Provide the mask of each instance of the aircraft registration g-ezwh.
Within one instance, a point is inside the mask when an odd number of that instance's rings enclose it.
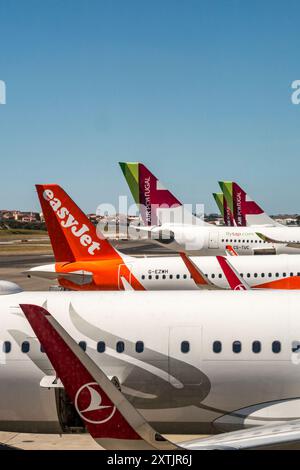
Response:
[[[205,287],[227,289],[229,285],[217,258],[213,256],[187,258],[182,252],[181,256],[137,258],[125,255],[116,249],[91,222],[60,186],[56,185],[38,185],[37,190],[57,263],[34,267],[27,271],[27,276],[36,276],[58,280],[62,287],[74,290],[122,290],[126,289],[141,290],[158,290],[177,289],[191,290]],[[300,289],[300,257],[296,255],[272,256],[256,257],[230,256],[230,263],[246,280],[250,287],[257,288],[290,289]]]
[[[191,214],[184,206],[169,190],[165,189],[159,180],[141,163],[120,163],[121,168],[136,203],[139,207],[144,224],[139,230],[149,233],[154,241],[171,249],[179,252],[183,251],[188,254],[211,255],[223,255],[228,244],[232,245],[234,249],[240,255],[293,253],[300,254],[300,227],[286,227],[276,223],[253,201],[247,201],[247,196],[236,183],[232,183],[235,190],[239,187],[243,203],[239,208],[239,212],[232,215],[239,220],[246,221],[252,225],[233,227],[218,227],[207,223]],[[224,196],[228,196],[228,186],[224,185]],[[247,211],[244,215],[243,210]]]
[[[76,411],[51,365],[43,347],[24,316],[19,304],[34,304],[46,308],[61,326],[103,371],[151,426],[161,433],[194,433],[216,433],[260,425],[278,425],[299,418],[300,391],[300,318],[299,313],[300,291],[217,291],[85,292],[20,292],[3,288],[0,298],[0,336],[2,348],[0,368],[0,429],[10,431],[37,432],[66,432],[83,427],[81,414],[89,405]],[[89,391],[92,404],[93,392]]]

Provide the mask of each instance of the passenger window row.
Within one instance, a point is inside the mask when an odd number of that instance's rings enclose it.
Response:
[[[237,239],[222,239],[223,244],[224,242],[229,243],[227,242],[242,243],[267,243],[266,241],[260,240],[253,240]]]
[[[253,277],[255,278],[260,277],[262,278],[267,277],[271,278],[272,277],[281,277],[279,276],[285,277],[289,274],[287,273],[285,272],[281,273],[275,272],[277,273],[272,273],[268,272],[270,273],[252,273],[254,274],[249,273],[243,274],[245,273],[240,273],[241,278],[242,277],[246,277],[248,278]],[[222,278],[222,274],[217,274],[213,273],[209,276],[214,279],[216,277]],[[291,271],[288,276],[293,277],[294,275],[293,271],[292,273]],[[295,275],[300,276],[300,272],[297,272]],[[208,274],[205,274],[206,277],[208,277]]]
[[[261,278],[270,277],[268,278],[277,277],[275,278],[283,277],[287,277],[288,275],[291,277],[295,276],[300,277],[300,272],[295,273],[293,272],[288,273],[284,272],[280,273],[279,272],[273,273],[267,273],[261,272],[263,273],[240,273],[241,277],[251,278],[252,277],[256,278],[261,277]],[[163,279],[161,280],[170,279],[185,279],[192,278],[192,275],[182,274],[184,275],[179,274],[175,275],[169,274],[171,275],[154,275],[156,276],[150,275],[142,275],[140,279],[145,280],[146,278],[149,280],[156,280]],[[212,279],[217,278],[222,279],[222,273],[213,273],[209,275],[205,274],[206,278],[211,277]]]
[[[185,340],[181,342],[180,347],[181,352],[185,354],[191,351],[190,341]],[[212,349],[214,353],[218,354],[222,352],[222,342],[219,340],[215,340],[212,344]],[[253,353],[260,353],[262,349],[261,341],[257,340],[253,340],[251,349]],[[232,342],[232,352],[237,354],[242,351],[242,342],[238,340]],[[276,354],[281,352],[281,342],[277,340],[274,340],[271,345],[272,352]],[[2,345],[2,351],[7,354],[11,352],[12,346],[11,341],[4,341]],[[124,341],[116,341],[115,350],[119,353],[123,353],[125,350],[125,345]],[[100,340],[97,344],[97,353],[103,353],[106,351],[106,343]],[[135,344],[135,351],[141,354],[144,350],[144,341],[137,341]],[[28,353],[30,350],[30,341],[24,341],[21,345],[21,349],[22,353]],[[292,341],[291,350],[293,353],[300,352],[300,341]],[[78,344],[85,352],[87,348],[87,344],[85,341],[81,341]],[[45,353],[44,349],[42,345],[40,345],[40,352]]]
[[[212,347],[213,352],[218,354],[222,352],[222,342],[218,340],[217,340],[213,342]],[[232,351],[235,353],[240,353],[242,350],[242,342],[237,340],[232,342]],[[271,346],[272,352],[277,354],[281,352],[281,342],[277,340],[274,340]],[[252,342],[252,352],[255,353],[260,353],[262,349],[262,345],[260,341],[256,340]],[[300,342],[293,341],[292,346],[292,352],[300,351]]]
[[[245,239],[223,239],[221,240],[224,244],[224,242],[229,243],[227,242],[242,243],[267,243],[269,242],[259,239],[261,240]],[[297,242],[296,240],[290,240],[290,242],[298,243]]]
[[[7,354],[11,352],[12,346],[11,341],[4,341],[2,344],[2,351]],[[30,350],[30,341],[25,341],[21,343],[21,349],[22,353],[28,353]],[[143,341],[137,341],[135,345],[135,351],[138,353],[142,353],[144,350],[144,345]],[[117,352],[120,353],[124,352],[125,348],[125,343],[122,341],[118,341],[115,347]],[[106,349],[106,345],[104,341],[99,341],[97,344],[97,352],[104,353]],[[78,345],[79,345],[84,352],[87,348],[87,343],[84,341],[79,341]],[[43,347],[44,346],[40,345],[40,350],[43,354],[45,352]]]
[[[142,275],[141,278],[143,280],[147,278],[149,280],[155,280],[164,279],[162,280],[169,279],[185,279],[192,278],[192,275],[185,274],[181,275],[179,274],[175,275],[169,274],[171,275],[167,275],[163,274],[163,275]]]

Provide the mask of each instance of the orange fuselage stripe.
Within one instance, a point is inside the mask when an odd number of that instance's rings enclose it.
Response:
[[[80,285],[62,277],[59,280],[59,284],[64,287],[77,290],[125,290],[120,279],[120,276],[124,277],[134,290],[145,290],[144,286],[139,282],[121,258],[115,258],[113,259],[98,261],[80,261],[69,263],[56,263],[56,272],[64,274],[79,271],[85,271],[92,274],[92,282],[86,284]]]

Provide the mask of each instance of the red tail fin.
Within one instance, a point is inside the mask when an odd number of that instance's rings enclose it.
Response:
[[[58,262],[114,258],[119,256],[115,249],[111,245],[104,237],[100,239],[95,227],[87,217],[60,186],[53,184],[48,185],[36,185],[37,192],[45,219],[56,261]]]
[[[58,377],[62,382],[68,395],[91,435],[100,445],[109,450],[125,450],[160,449],[171,450],[177,447],[157,434],[133,406],[128,402],[124,396],[54,318],[42,307],[34,305],[20,304],[22,309],[37,337],[44,349],[55,370]],[[156,442],[156,437],[162,438]]]

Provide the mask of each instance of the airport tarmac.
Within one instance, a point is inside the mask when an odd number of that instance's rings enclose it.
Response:
[[[28,244],[19,252],[12,252],[8,254],[5,250],[4,246],[0,246],[0,279],[14,282],[18,284],[22,289],[30,291],[38,291],[49,290],[49,287],[55,285],[55,281],[34,277],[28,278],[23,272],[35,266],[53,263],[55,262],[53,254],[48,248],[42,246],[38,252],[28,252]],[[112,240],[112,244],[119,250],[125,254],[138,257],[145,256],[173,256],[177,255],[166,248],[163,248],[153,242],[141,240]]]
[[[36,434],[24,433],[2,432],[0,430],[0,441],[2,445],[25,450],[103,450],[92,438],[88,433],[80,434],[64,434],[60,435],[56,434]],[[185,435],[166,435],[165,437],[174,442],[178,443],[205,436]]]

